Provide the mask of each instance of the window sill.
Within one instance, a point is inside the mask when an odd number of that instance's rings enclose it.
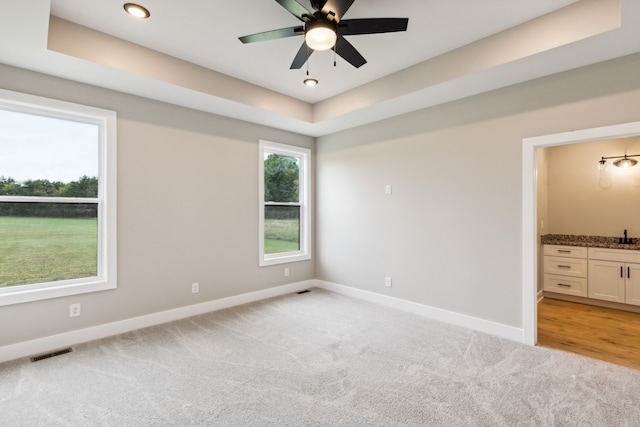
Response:
[[[21,285],[12,287],[0,288],[0,306],[4,306],[23,303],[43,300],[87,293],[112,289],[116,289],[116,283],[96,279],[95,281],[67,281],[66,283],[54,284],[45,287],[29,285]]]
[[[303,261],[310,260],[311,256],[310,254],[298,253],[293,254],[275,254],[266,256],[260,261],[259,265],[260,267],[274,265]]]

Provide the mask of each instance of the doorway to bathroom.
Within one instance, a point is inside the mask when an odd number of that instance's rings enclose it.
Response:
[[[539,186],[542,178],[539,163],[539,157],[547,147],[556,147],[602,140],[610,140],[640,136],[640,122],[633,122],[624,124],[529,138],[523,140],[523,203],[522,220],[523,246],[522,250],[523,316],[523,325],[524,341],[529,344],[544,344],[546,329],[540,331],[541,342],[538,338],[538,301],[542,294],[538,284],[541,276],[542,256],[539,243],[541,235],[547,233],[548,226],[539,211]],[[540,307],[540,314],[545,316],[540,322],[556,322],[556,327],[558,319],[553,320],[554,310],[543,303]],[[595,315],[584,312],[581,316],[585,322],[595,322]],[[593,170],[597,171],[598,162],[599,158],[594,158]],[[578,310],[590,306],[582,304],[576,304]],[[569,312],[567,307],[563,319],[567,322]],[[567,305],[571,307],[572,301]],[[631,313],[634,317],[639,315]]]

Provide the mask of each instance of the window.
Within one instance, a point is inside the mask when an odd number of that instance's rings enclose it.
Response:
[[[259,159],[259,197],[260,205],[259,212],[260,251],[259,265],[263,266],[310,259],[310,150],[303,148],[261,140]]]
[[[114,112],[4,90],[0,90],[0,306],[116,288],[116,139],[116,116]]]

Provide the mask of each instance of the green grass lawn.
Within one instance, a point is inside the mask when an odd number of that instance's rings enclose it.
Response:
[[[0,287],[31,283],[37,283],[93,276],[97,276],[97,222],[95,218],[87,219],[0,217]]]
[[[89,219],[0,217],[0,287],[32,283],[38,283],[93,276],[97,275],[97,219]],[[295,219],[277,220],[268,218],[265,222],[265,253],[269,254],[295,251],[299,250],[299,221]]]
[[[265,254],[269,254],[296,251],[299,250],[299,221],[296,219],[265,219],[264,225],[265,231],[264,250]]]

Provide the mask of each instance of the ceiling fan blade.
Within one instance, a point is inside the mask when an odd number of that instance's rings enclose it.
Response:
[[[300,35],[304,34],[304,26],[298,26],[296,27],[292,27],[268,31],[245,36],[238,38],[243,43],[251,43],[271,40],[283,38]]]
[[[312,8],[315,10],[322,10],[322,9],[327,1],[328,0],[310,0],[311,2]]]
[[[336,43],[335,48],[336,53],[356,68],[359,68],[367,62],[363,56],[343,37],[339,35]]]
[[[314,51],[314,50],[307,46],[306,42],[303,42],[292,63],[289,69],[299,69],[303,66]]]
[[[301,21],[305,22],[308,20],[304,18],[313,14],[302,5],[295,0],[276,0],[277,4],[278,3],[299,19]]]
[[[330,14],[334,16],[336,21],[339,22],[351,6],[355,0],[327,0],[321,10],[325,15]]]
[[[371,34],[406,31],[408,24],[408,18],[372,18],[370,19],[354,19],[344,20],[339,23],[338,30],[341,35],[352,35]]]

